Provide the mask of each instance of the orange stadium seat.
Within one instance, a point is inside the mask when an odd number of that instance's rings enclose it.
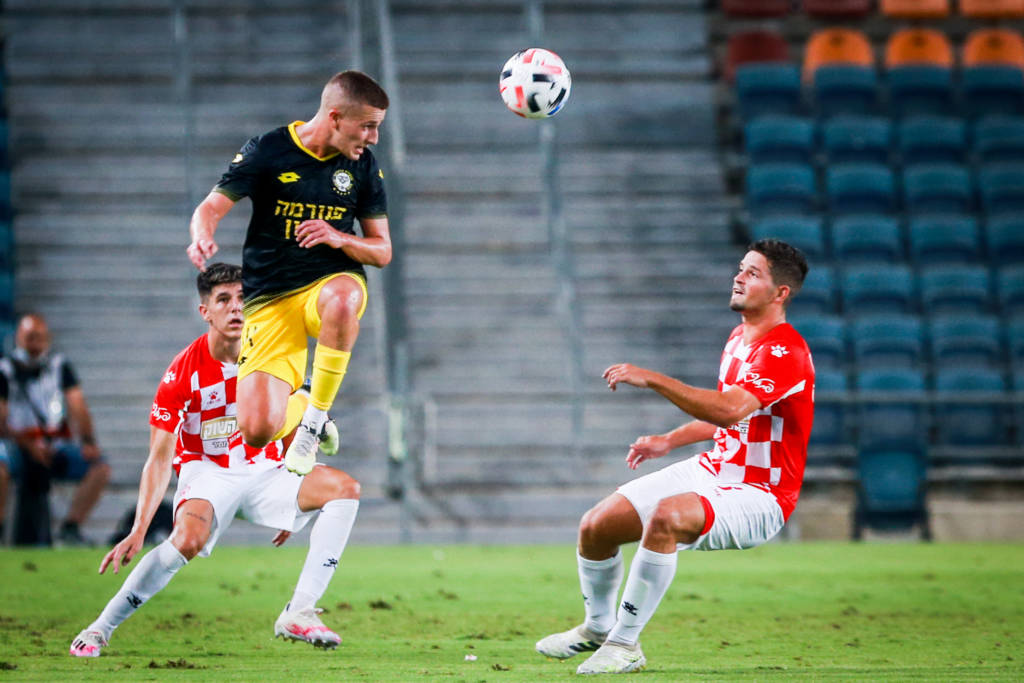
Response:
[[[984,18],[991,19],[1024,17],[1024,0],[960,0],[960,12],[965,16],[975,18]]]
[[[864,33],[858,30],[843,28],[829,28],[817,31],[811,35],[806,45],[803,72],[804,79],[810,81],[818,68],[825,65],[852,65],[874,68],[874,56],[869,39]]]
[[[949,0],[881,0],[881,9],[883,14],[891,17],[921,19],[947,17],[950,13]]]
[[[975,30],[968,35],[962,51],[962,64],[967,67],[985,64],[1007,64],[1017,66],[1024,69],[1024,38],[1014,30],[991,28]]]
[[[757,30],[743,31],[730,35],[727,45],[724,69],[724,76],[729,83],[734,82],[736,69],[741,65],[753,62],[789,62],[789,47],[785,39],[778,33],[774,31],[757,29]]]
[[[921,28],[908,28],[893,33],[887,42],[885,54],[885,67],[927,64],[952,69],[954,57],[952,46],[946,36],[938,30]]]

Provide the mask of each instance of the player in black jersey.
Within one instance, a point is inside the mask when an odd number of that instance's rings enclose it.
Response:
[[[390,101],[382,88],[370,77],[358,71],[344,71],[331,78],[323,89],[319,110],[309,122],[297,121],[249,140],[234,158],[218,184],[196,208],[189,226],[192,240],[186,252],[200,271],[219,248],[213,238],[219,222],[242,196],[251,198],[253,209],[243,249],[243,284],[246,318],[237,385],[238,426],[247,444],[258,448],[300,427],[286,454],[286,466],[299,474],[307,474],[315,464],[318,445],[326,452],[338,449],[327,414],[344,377],[367,299],[364,265],[384,267],[392,255],[383,176],[368,146],[375,144]],[[307,372],[307,335],[316,339],[310,392],[298,391]],[[331,437],[320,444],[322,433]],[[358,219],[361,235],[354,230]]]

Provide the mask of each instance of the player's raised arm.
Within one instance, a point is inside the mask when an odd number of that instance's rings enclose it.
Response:
[[[142,472],[135,518],[131,532],[103,557],[98,573],[103,574],[108,566],[113,565],[113,573],[118,574],[120,566],[128,564],[143,546],[146,533],[169,485],[177,436],[173,433],[156,427],[151,427],[150,452]]]
[[[217,253],[218,246],[213,238],[220,221],[231,209],[236,202],[221,192],[211,191],[197,207],[192,216],[190,223],[190,230],[191,242],[187,249],[187,253],[192,264],[201,271],[205,270],[205,263]]]

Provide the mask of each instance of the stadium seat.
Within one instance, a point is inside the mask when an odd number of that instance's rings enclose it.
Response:
[[[1010,266],[999,269],[996,277],[997,287],[997,294],[1002,314],[1007,318],[1024,315],[1024,266]]]
[[[973,190],[970,174],[966,166],[948,163],[916,164],[905,168],[903,175],[903,192],[904,208],[911,213],[969,213],[974,209]]]
[[[921,19],[941,18],[949,15],[949,0],[881,0],[881,10],[884,15],[898,18]]]
[[[787,162],[811,163],[815,146],[815,127],[812,120],[800,117],[777,115],[765,115],[757,118],[747,123],[744,129],[744,147],[750,163]]]
[[[932,352],[932,359],[936,368],[949,367],[997,367],[1001,364],[1003,355],[1002,332],[999,319],[991,315],[942,315],[932,318],[929,325],[929,335]]]
[[[877,215],[855,215],[837,217],[832,225],[833,254],[836,261],[844,263],[869,262],[901,262],[904,258],[904,254],[899,222],[894,217]]]
[[[982,242],[977,221],[973,216],[951,214],[947,215],[935,214],[934,215],[913,217],[909,223],[908,229],[910,252],[913,259],[919,264],[948,263],[966,263],[979,262],[982,257]]]
[[[776,17],[784,16],[789,13],[791,6],[791,0],[721,0],[721,7],[723,12],[730,17],[748,17],[753,18]]]
[[[9,270],[7,271],[0,271],[0,321],[14,321],[14,281],[13,272]]]
[[[810,16],[823,19],[851,19],[863,17],[871,13],[873,9],[873,0],[803,0],[802,5],[803,11]]]
[[[891,34],[886,44],[885,57],[885,67],[890,70],[894,67],[928,65],[950,70],[954,65],[953,47],[944,33],[934,29],[916,27],[898,30]]]
[[[857,473],[858,483],[852,535],[855,540],[862,540],[865,529],[873,529],[886,531],[907,530],[917,527],[923,540],[932,540],[926,501],[927,475],[927,459],[923,446],[910,444],[879,444],[859,449],[857,460]]]
[[[810,165],[790,163],[770,163],[749,166],[746,177],[747,197],[747,208],[756,215],[777,214],[799,214],[813,211],[817,201],[817,195],[814,172]]]
[[[761,219],[755,222],[751,227],[751,239],[756,240],[767,238],[777,238],[799,248],[810,259],[815,260],[823,258],[826,254],[825,236],[821,218],[816,216],[789,215],[791,216],[774,216]]]
[[[867,35],[861,31],[853,29],[835,27],[817,30],[811,35],[806,44],[803,71],[804,79],[809,82],[813,81],[817,70],[824,66],[833,65],[853,65],[874,70],[874,53]]]
[[[916,309],[914,280],[909,266],[901,264],[883,264],[858,264],[849,266],[844,269],[842,280],[842,289],[843,311],[848,314],[891,313],[910,313]]]
[[[1024,216],[1012,214],[997,216],[988,221],[986,232],[988,240],[988,249],[991,263],[996,266],[1017,265],[1024,265]]]
[[[841,64],[832,64],[819,67],[813,72],[812,91],[814,108],[818,116],[824,118],[845,114],[872,114],[878,110],[878,95],[879,89],[875,70],[871,67]]]
[[[997,402],[989,403],[970,401],[959,403],[953,399],[984,392],[996,395],[997,399],[1002,397],[1007,388],[1004,377],[999,370],[987,368],[940,367],[936,370],[935,387],[939,401],[936,410],[937,440],[940,444],[997,446],[1009,443],[1009,433],[1005,406]]]
[[[888,163],[892,144],[892,126],[889,119],[873,116],[839,115],[822,123],[822,145],[829,164],[855,162]]]
[[[1024,69],[1024,39],[1014,30],[995,28],[976,29],[968,35],[963,48],[961,61],[963,66],[968,67],[986,64],[1007,64]]]
[[[987,267],[972,265],[939,265],[923,267],[920,274],[920,288],[923,311],[933,315],[946,313],[969,314],[985,313],[991,310],[991,277]]]
[[[983,165],[979,171],[978,186],[983,210],[991,217],[1004,214],[1020,214],[1024,209],[1024,163],[1001,162]]]
[[[811,350],[816,371],[825,368],[842,368],[847,361],[848,355],[846,344],[846,324],[842,317],[835,315],[810,315],[794,318],[789,322],[800,332]]]
[[[859,317],[850,326],[849,334],[855,362],[859,371],[872,367],[918,367],[924,359],[925,337],[923,324],[919,317],[911,315],[898,315],[881,313]]]
[[[864,445],[873,443],[888,444],[922,444],[928,442],[928,428],[927,413],[924,402],[926,395],[926,385],[923,371],[898,366],[897,368],[867,368],[855,374],[856,387],[860,394],[860,413],[858,419],[858,442]]]
[[[811,446],[830,445],[841,445],[849,442],[846,421],[847,408],[846,404],[829,400],[829,395],[846,392],[849,388],[845,372],[839,369],[820,366],[818,357],[811,350],[815,366],[815,400],[814,421],[809,443]]]
[[[1024,17],[1024,0],[960,0],[960,11],[964,16],[983,19],[1000,19]]]
[[[769,30],[757,29],[758,30],[741,31],[730,35],[727,44],[724,69],[724,75],[729,83],[735,82],[737,68],[744,64],[764,62],[789,63],[789,47],[784,37],[777,32]]]
[[[966,125],[962,119],[936,116],[915,116],[904,119],[897,127],[898,146],[903,164],[908,165],[920,163],[961,163],[965,160],[967,146]]]
[[[796,114],[801,110],[802,94],[799,68],[795,65],[776,63],[750,63],[741,65],[736,70],[736,87],[738,106],[744,121],[766,114]]]
[[[891,113],[897,117],[914,116],[926,114],[941,115],[950,111],[954,102],[954,94],[952,70],[946,67],[921,64],[894,66],[887,70],[886,77],[889,90],[889,98]]]
[[[1002,116],[987,116],[978,120],[974,126],[974,148],[980,163],[1005,162],[1024,162],[1024,117]]]
[[[1024,316],[1018,316],[1011,319],[1006,323],[1007,331],[1008,350],[1011,367],[1016,371],[1024,371]],[[1024,391],[1024,385],[1017,383],[1015,386],[1018,391]],[[1019,377],[1024,377],[1022,373]]]
[[[887,166],[879,164],[857,163],[830,165],[825,172],[826,193],[829,209],[836,214],[863,213],[883,214],[891,212],[895,207],[895,182],[892,170]]]
[[[800,291],[789,306],[789,313],[796,317],[816,314],[826,314],[835,313],[837,308],[837,299],[835,290],[834,273],[829,265],[816,265],[810,268]]]
[[[971,67],[966,67],[961,70],[963,98],[969,116],[974,117],[997,114],[1018,115],[1024,113],[1024,72],[1017,67],[1001,65],[982,65]]]

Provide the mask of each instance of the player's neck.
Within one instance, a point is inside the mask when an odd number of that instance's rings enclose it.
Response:
[[[744,344],[749,345],[762,337],[775,327],[786,322],[785,310],[772,307],[762,311],[754,312],[744,312],[742,316],[744,326],[743,335]]]
[[[212,329],[207,336],[208,347],[211,355],[214,359],[220,362],[236,363],[238,358],[241,346],[241,339],[230,339],[219,334]]]
[[[295,127],[295,133],[304,147],[318,157],[327,157],[338,151],[329,145],[330,131],[329,121],[322,119],[318,113],[310,121]]]

